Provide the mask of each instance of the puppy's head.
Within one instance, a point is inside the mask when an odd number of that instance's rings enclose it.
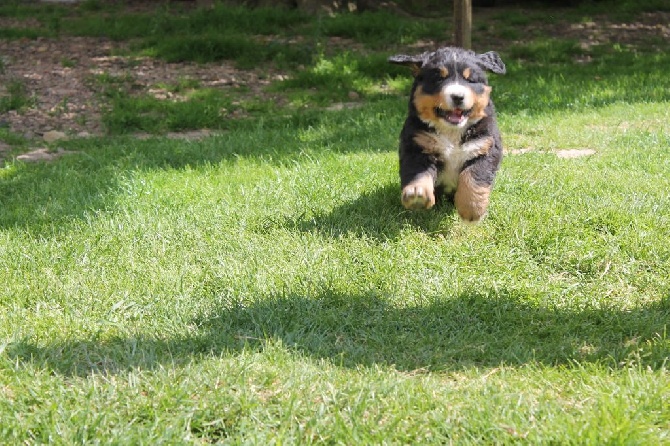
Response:
[[[399,55],[389,57],[388,62],[409,66],[415,77],[411,101],[415,108],[420,119],[431,127],[444,131],[467,128],[486,116],[485,109],[489,103],[491,88],[487,83],[486,70],[503,75],[507,69],[497,53],[491,52],[478,55],[471,51],[458,48],[442,48],[433,52],[427,52],[417,56]]]

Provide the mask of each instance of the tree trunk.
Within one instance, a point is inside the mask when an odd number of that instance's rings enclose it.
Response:
[[[472,0],[454,0],[455,40],[455,45],[463,48],[470,49],[471,47],[472,8]]]

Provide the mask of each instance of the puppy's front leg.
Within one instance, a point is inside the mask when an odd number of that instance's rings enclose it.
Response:
[[[407,184],[403,186],[402,191],[401,200],[404,207],[411,210],[428,209],[435,205],[435,193],[434,176],[429,172],[424,172],[418,174],[414,179]]]
[[[400,155],[400,172],[402,192],[401,196],[401,200],[404,207],[411,210],[428,209],[434,206],[436,201],[435,192],[435,186],[437,175],[437,161],[434,156],[422,152],[422,148],[413,141],[411,143],[401,146]]]

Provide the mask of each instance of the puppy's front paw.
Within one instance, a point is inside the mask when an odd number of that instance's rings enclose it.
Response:
[[[411,210],[428,209],[435,205],[434,189],[432,184],[425,181],[417,181],[409,184],[403,188],[401,199],[404,207]]]

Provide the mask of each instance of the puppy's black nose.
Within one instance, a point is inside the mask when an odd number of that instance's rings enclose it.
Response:
[[[462,94],[456,93],[452,93],[450,96],[455,105],[459,105],[463,102],[464,98],[464,95]]]

